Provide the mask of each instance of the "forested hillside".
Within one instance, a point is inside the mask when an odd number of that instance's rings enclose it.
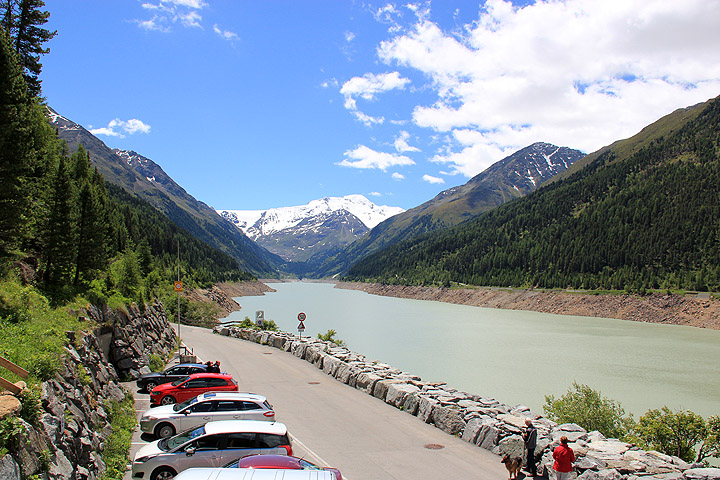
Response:
[[[453,282],[472,284],[523,287],[644,290],[651,288],[676,288],[698,290],[720,290],[720,127],[720,99],[715,99],[695,107],[694,116],[685,109],[661,120],[658,126],[646,128],[653,133],[638,146],[637,139],[617,143],[603,150],[584,168],[568,178],[542,188],[527,196],[504,205],[477,219],[452,228],[395,245],[361,261],[350,270],[348,279],[404,284],[449,284]]]
[[[27,84],[12,38],[2,29],[0,39],[0,272],[4,278],[13,271],[25,282],[39,287],[53,302],[61,303],[79,294],[101,303],[117,295],[119,301],[146,300],[161,294],[177,276],[177,251],[180,244],[183,280],[190,285],[205,285],[217,281],[250,279],[254,276],[241,270],[235,259],[194,238],[147,203],[106,182],[81,146],[71,152],[47,121],[42,101]],[[5,311],[0,302],[0,315]]]

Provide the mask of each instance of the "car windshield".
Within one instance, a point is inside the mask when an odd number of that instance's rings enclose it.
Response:
[[[159,448],[165,451],[169,451],[174,449],[182,445],[187,442],[196,438],[204,434],[205,430],[204,426],[198,428],[186,431],[172,437],[162,440],[158,444]]]
[[[187,400],[181,403],[177,403],[173,405],[173,409],[176,413],[177,412],[197,402],[197,397],[193,397],[193,398]]]
[[[173,382],[172,383],[173,386],[177,386],[181,384],[186,380],[188,379],[187,375],[186,377],[179,379]]]

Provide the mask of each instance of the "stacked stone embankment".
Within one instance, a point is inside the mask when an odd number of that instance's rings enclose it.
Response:
[[[126,394],[121,387],[120,381],[147,369],[150,354],[167,354],[177,341],[161,305],[157,304],[140,309],[135,306],[128,307],[127,311],[104,311],[91,307],[86,314],[102,327],[83,333],[76,339],[74,332],[68,332],[68,344],[61,359],[60,369],[53,378],[42,383],[40,400],[42,409],[38,421],[32,425],[19,417],[23,396],[15,398],[17,407],[4,413],[15,417],[21,427],[10,452],[0,458],[0,480],[21,480],[35,475],[50,480],[93,480],[101,477],[106,468],[101,456],[112,430],[109,424],[109,404],[123,400]],[[111,357],[115,359],[117,367],[111,362]],[[26,387],[22,381],[19,386]]]
[[[367,358],[346,348],[314,338],[303,337],[302,342],[294,333],[259,331],[234,327],[215,327],[216,333],[278,348],[307,361],[339,381],[382,400],[388,404],[465,441],[500,455],[508,454],[521,457],[525,454],[522,434],[526,418],[531,418],[538,431],[536,457],[539,472],[554,480],[552,451],[559,443],[561,436],[567,436],[576,455],[575,473],[581,480],[720,480],[720,468],[705,468],[700,464],[688,464],[679,458],[652,451],[645,451],[632,444],[605,437],[597,431],[588,432],[576,424],[558,424],[532,412],[525,405],[509,406],[494,399],[458,390],[443,383],[422,381],[420,377]]]

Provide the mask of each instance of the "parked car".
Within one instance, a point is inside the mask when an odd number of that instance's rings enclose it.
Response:
[[[160,385],[154,388],[150,394],[150,400],[151,406],[162,405],[167,405],[185,401],[206,392],[213,391],[238,391],[238,384],[230,374],[206,373],[197,373],[173,382]]]
[[[286,427],[283,423],[246,420],[228,420],[211,422],[203,426],[192,429],[171,437],[157,440],[139,449],[135,455],[132,466],[132,478],[136,480],[170,480],[178,473],[190,467],[220,467],[247,455],[264,454],[293,455],[292,447]]]
[[[169,383],[186,377],[195,373],[204,373],[208,370],[206,364],[188,363],[182,363],[168,368],[162,372],[155,372],[142,375],[137,379],[136,384],[139,390],[149,393],[157,386],[165,383]]]
[[[304,459],[292,456],[264,454],[246,456],[225,466],[228,468],[255,469],[280,469],[299,470],[322,471],[328,471],[333,473],[337,480],[342,480],[341,472],[335,468],[318,466]]]
[[[178,474],[175,480],[336,480],[336,476],[330,471],[281,470],[272,469],[262,470],[240,469],[208,468],[190,468]]]
[[[275,413],[272,406],[264,396],[251,393],[231,392],[211,392],[202,394],[180,403],[159,406],[147,410],[140,419],[140,427],[142,432],[149,433],[161,438],[169,437],[178,432],[202,425],[210,421],[227,420],[244,420],[275,421]]]

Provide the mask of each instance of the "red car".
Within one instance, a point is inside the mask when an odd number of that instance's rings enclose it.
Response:
[[[152,390],[150,394],[150,400],[151,406],[166,405],[182,402],[189,399],[210,391],[238,391],[238,384],[230,374],[208,373],[196,373],[179,380],[169,383],[159,385]]]
[[[337,469],[329,467],[320,467],[300,458],[291,456],[266,454],[260,454],[258,455],[251,455],[240,459],[226,466],[226,468],[268,469],[282,469],[305,470],[321,470],[333,472],[338,480],[342,480],[341,472]]]

